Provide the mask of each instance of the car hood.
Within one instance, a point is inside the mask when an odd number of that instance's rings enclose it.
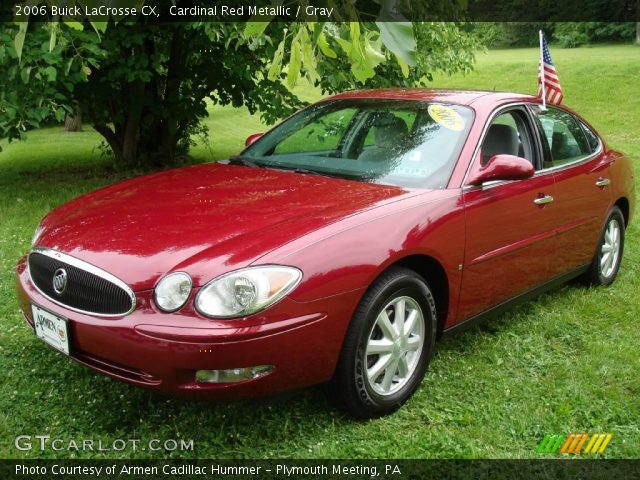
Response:
[[[126,181],[83,196],[54,210],[45,218],[37,245],[67,253],[116,275],[136,290],[151,289],[160,277],[170,271],[183,269],[192,274],[195,285],[200,285],[220,274],[249,264],[273,249],[330,223],[417,193],[398,187],[377,185],[285,171],[214,163],[170,170]],[[196,263],[198,268],[189,270]]]

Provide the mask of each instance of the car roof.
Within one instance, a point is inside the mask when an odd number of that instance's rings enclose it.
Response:
[[[489,104],[499,104],[511,101],[537,101],[538,99],[531,95],[521,94],[509,92],[504,92],[472,90],[438,89],[416,88],[387,88],[383,89],[357,90],[337,94],[325,100],[356,98],[386,99],[405,100],[417,100],[465,105],[470,105],[474,103]]]

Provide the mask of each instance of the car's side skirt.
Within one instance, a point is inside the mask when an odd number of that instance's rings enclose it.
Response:
[[[564,274],[505,301],[495,306],[446,329],[442,333],[441,338],[447,338],[453,335],[467,330],[491,318],[498,316],[516,305],[531,299],[551,289],[579,276],[589,269],[589,264],[587,264]]]

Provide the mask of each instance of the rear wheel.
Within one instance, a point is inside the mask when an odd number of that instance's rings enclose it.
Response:
[[[337,369],[332,382],[332,391],[350,413],[359,418],[372,418],[393,412],[413,394],[423,378],[433,351],[436,325],[436,314],[434,298],[426,282],[417,274],[409,269],[394,267],[385,273],[376,281],[365,295],[355,313],[346,335]]]
[[[615,279],[619,270],[624,248],[624,242],[625,226],[624,217],[620,209],[615,205],[609,213],[594,256],[591,265],[583,277],[586,283],[594,285],[610,285]]]

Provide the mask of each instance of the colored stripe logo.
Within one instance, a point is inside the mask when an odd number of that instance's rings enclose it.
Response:
[[[582,453],[591,454],[603,453],[612,439],[613,435],[609,433],[597,433],[593,434],[585,433],[571,433],[567,435],[561,434],[546,434],[536,449],[536,453],[542,454],[549,453],[578,454]]]

